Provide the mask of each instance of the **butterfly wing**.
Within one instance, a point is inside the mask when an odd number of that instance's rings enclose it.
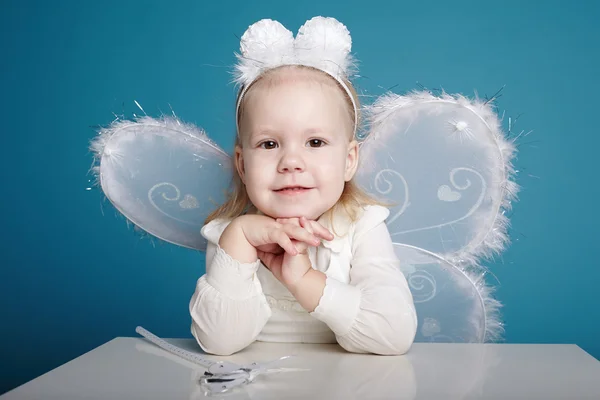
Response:
[[[361,145],[362,166],[357,174],[359,183],[378,198],[393,203],[387,223],[394,241],[425,249],[455,263],[475,262],[482,257],[490,256],[503,250],[508,238],[506,234],[508,220],[503,211],[509,209],[518,189],[512,180],[513,170],[511,163],[515,149],[511,141],[506,140],[502,134],[500,122],[489,103],[469,100],[461,96],[434,96],[426,92],[418,92],[407,96],[391,94],[381,97],[366,110],[370,125],[367,137]]]
[[[491,296],[492,289],[485,283],[485,271],[480,268],[465,269],[456,266],[436,254],[413,246],[395,243],[395,250],[402,262],[402,269],[412,293],[418,319],[418,330],[415,338],[415,342],[449,342],[478,343],[497,340],[502,332],[502,325],[499,320],[499,312],[500,303]]]
[[[424,91],[404,96],[392,94],[382,96],[365,109],[369,125],[366,138],[361,144],[361,164],[356,179],[369,193],[390,205],[390,215],[386,221],[414,298],[420,325],[415,341],[468,342],[496,341],[503,330],[499,320],[499,302],[491,297],[492,289],[485,281],[486,270],[480,265],[482,259],[502,251],[508,240],[507,234],[508,220],[505,214],[517,192],[517,185],[512,181],[513,169],[511,163],[515,149],[502,133],[500,121],[488,102],[473,101],[461,96],[435,95]]]
[[[94,169],[102,191],[119,212],[140,229],[164,241],[185,247],[203,251],[206,247],[206,241],[199,233],[208,214],[224,201],[226,192],[231,181],[231,157],[210,140],[204,131],[193,125],[185,124],[176,118],[160,118],[143,117],[132,121],[117,121],[107,128],[101,130],[91,145],[97,164]]]

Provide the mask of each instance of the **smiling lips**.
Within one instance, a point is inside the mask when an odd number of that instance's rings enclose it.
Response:
[[[289,195],[293,195],[305,193],[311,190],[312,188],[300,186],[288,186],[274,191],[279,194]]]

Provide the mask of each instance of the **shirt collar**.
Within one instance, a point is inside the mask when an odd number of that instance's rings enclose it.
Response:
[[[338,253],[342,251],[346,239],[349,234],[352,222],[348,214],[338,207],[337,207],[322,215],[318,220],[319,223],[333,234],[334,239],[330,241],[322,240],[322,246],[329,249],[333,252]]]

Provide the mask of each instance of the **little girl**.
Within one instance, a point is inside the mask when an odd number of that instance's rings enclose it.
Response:
[[[361,191],[353,180],[359,161],[359,149],[355,136],[359,120],[358,97],[347,79],[338,79],[326,70],[295,61],[264,69],[250,82],[242,86],[238,99],[234,189],[226,202],[208,217],[201,234],[208,240],[206,255],[206,274],[199,279],[190,304],[193,335],[203,350],[210,354],[229,355],[243,349],[255,341],[319,343],[337,343],[350,352],[395,355],[407,352],[416,336],[417,320],[411,293],[401,271],[385,221],[390,212]],[[332,23],[332,19],[312,19],[318,22]]]

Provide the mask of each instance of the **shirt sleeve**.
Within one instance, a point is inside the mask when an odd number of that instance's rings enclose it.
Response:
[[[348,351],[358,353],[370,353],[386,355],[397,355],[406,353],[412,345],[416,334],[417,318],[413,300],[408,284],[400,268],[400,262],[395,254],[391,238],[385,222],[389,212],[386,208],[378,206],[369,206],[356,224],[352,244],[352,256],[349,285],[329,277],[319,304],[312,315],[326,323],[335,334],[339,344]]]
[[[190,331],[202,349],[208,353],[218,355],[230,355],[241,350],[254,342],[271,315],[271,310],[264,295],[256,272],[260,265],[260,260],[250,263],[241,263],[231,257],[218,245],[219,239],[229,222],[215,219],[202,228],[202,235],[207,239],[206,262],[206,274],[198,279],[194,293],[190,301],[189,308],[192,321]]]

